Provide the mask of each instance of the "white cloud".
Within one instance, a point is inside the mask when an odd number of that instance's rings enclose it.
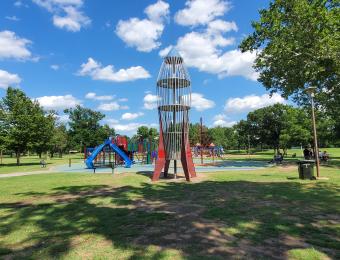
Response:
[[[121,117],[121,119],[126,120],[133,120],[144,115],[144,113],[140,112],[136,113],[124,113]]]
[[[107,119],[105,120],[109,126],[113,128],[117,131],[128,132],[136,131],[138,127],[142,126],[144,124],[136,123],[132,123],[122,124],[118,121],[120,120],[112,119]]]
[[[81,103],[78,99],[69,94],[68,95],[60,96],[45,96],[36,98],[36,99],[44,109],[49,110],[61,110],[69,108],[73,108],[77,105],[80,105]]]
[[[224,127],[230,127],[236,124],[238,122],[234,121],[228,121],[226,115],[222,114],[218,114],[214,116],[213,121],[214,119],[213,126],[215,127],[219,126]]]
[[[128,100],[128,98],[121,98],[117,100],[120,102],[127,102]]]
[[[60,66],[59,68],[59,65],[54,64],[50,66],[50,68],[56,71],[59,70]]]
[[[248,112],[261,108],[272,105],[278,103],[284,103],[286,102],[284,98],[280,95],[278,93],[274,93],[271,98],[269,94],[264,94],[260,96],[254,95],[244,96],[246,97],[240,98],[230,98],[226,101],[225,110],[227,112]]]
[[[215,18],[222,15],[230,8],[229,2],[218,0],[192,0],[186,2],[186,8],[178,12],[175,17],[177,22],[184,25],[205,25],[203,29],[201,28],[197,31],[192,31],[178,38],[177,42],[175,46],[183,58],[187,66],[196,68],[201,71],[213,74],[217,74],[219,78],[230,76],[242,76],[248,79],[256,81],[258,77],[258,73],[252,67],[256,57],[256,53],[247,52],[243,53],[238,49],[230,50],[225,50],[225,47],[235,44],[235,37],[226,37],[225,34],[231,31],[238,31],[238,27],[234,21],[226,21]],[[159,52],[160,56],[164,57],[171,47],[170,45]]]
[[[86,27],[91,24],[91,19],[84,14],[81,10],[83,4],[83,0],[33,0],[33,2],[53,14],[53,24],[57,27],[68,31],[75,32],[80,31],[82,27]]]
[[[161,57],[165,57],[170,51],[173,47],[173,45],[169,45],[169,46],[159,51],[159,56]]]
[[[247,52],[243,53],[239,50],[230,50],[223,53],[223,50],[219,47],[224,47],[234,43],[234,38],[226,38],[219,32],[215,31],[215,35],[207,31],[202,33],[194,32],[190,32],[179,38],[176,47],[182,56],[186,64],[190,67],[194,67],[201,71],[219,75],[219,77],[232,76],[242,76],[251,80],[255,80],[258,78],[258,74],[252,67],[253,64],[256,57],[256,53]]]
[[[147,93],[144,97],[143,102],[144,100],[144,109],[151,110],[157,108],[157,103],[160,98],[156,95],[150,94],[152,93]]]
[[[140,19],[135,17],[128,20],[120,20],[116,27],[116,32],[117,36],[123,40],[129,47],[135,47],[139,51],[145,52],[149,52],[154,49],[158,48],[161,44],[159,41],[164,29],[164,23],[169,13],[169,4],[160,0],[154,4],[147,7],[145,11],[148,17],[147,19]]]
[[[91,20],[81,12],[81,11],[74,7],[70,6],[63,8],[66,15],[64,16],[54,15],[53,18],[53,24],[57,27],[62,29],[66,29],[68,31],[75,32],[80,31],[81,27],[85,27],[91,24]]]
[[[189,0],[185,2],[186,7],[183,9],[178,11],[175,15],[175,20],[178,24],[186,26],[190,26],[205,25],[213,20],[217,17],[222,16],[231,8],[229,2],[221,0]]]
[[[214,101],[204,98],[203,94],[197,93],[192,93],[191,96],[191,106],[197,110],[198,111],[203,111],[211,108],[215,106],[215,105]]]
[[[14,16],[6,16],[5,19],[12,21],[20,21],[20,19],[18,17]]]
[[[141,126],[156,127],[159,125],[157,124],[152,123],[150,124],[139,123],[133,122],[124,124],[119,122],[119,120],[113,119],[106,119],[105,121],[110,127],[114,128],[117,132],[121,132],[125,134],[128,132],[130,134],[136,133],[136,130]]]
[[[7,88],[8,86],[15,85],[19,84],[21,82],[21,78],[16,74],[12,74],[4,70],[1,70],[0,68],[0,88]]]
[[[113,98],[115,97],[111,95],[107,95],[97,96],[97,94],[93,92],[90,92],[86,94],[85,97],[87,99],[95,100],[100,101],[107,101],[115,99]]]
[[[224,127],[231,127],[236,124],[238,123],[235,121],[228,121],[220,119],[221,120],[217,120],[213,122],[213,126],[215,127],[219,126]]]
[[[82,64],[81,68],[78,72],[78,75],[85,76],[90,76],[94,80],[100,80],[116,82],[120,82],[133,81],[139,79],[145,79],[151,77],[148,71],[144,69],[144,68],[140,66],[136,66],[125,69],[121,69],[115,72],[113,65],[108,65],[104,67],[101,64],[90,57],[87,62]]]
[[[160,24],[163,20],[168,18],[169,14],[169,4],[161,0],[160,0],[153,4],[148,6],[144,11],[150,20],[153,21],[160,22]]]
[[[208,25],[208,29],[207,29],[210,34],[214,34],[219,32],[223,32],[238,31],[238,28],[235,22],[233,21],[231,22],[218,19],[218,20],[211,21]]]
[[[106,111],[114,111],[128,109],[130,108],[127,106],[122,106],[116,101],[112,101],[114,102],[104,103],[100,104],[97,109],[99,110]]]
[[[23,38],[21,38],[14,33],[16,32],[14,32],[6,30],[0,32],[0,59],[9,59],[11,58],[21,60],[26,60],[32,58],[32,54],[31,53],[28,49],[28,45],[30,45],[31,41],[27,39]]]

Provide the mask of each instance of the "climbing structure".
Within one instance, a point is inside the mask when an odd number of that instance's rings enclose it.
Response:
[[[125,168],[130,168],[132,164],[132,160],[124,150],[116,145],[112,140],[113,139],[109,138],[102,144],[98,146],[94,149],[90,149],[92,150],[85,160],[87,167],[91,169],[95,168],[96,160],[101,162],[103,165],[108,163],[109,164],[114,162],[112,161],[111,163],[111,152],[114,152],[116,156],[119,156],[120,160],[122,160],[125,164]]]
[[[191,83],[189,75],[184,65],[182,58],[175,49],[172,49],[164,59],[159,74],[157,81],[158,110],[160,131],[158,151],[158,155],[153,176],[153,181],[158,180],[163,169],[164,169],[164,176],[167,177],[170,161],[174,159],[174,175],[177,176],[177,160],[181,160],[184,173],[187,181],[190,181],[190,177],[195,177],[196,175],[191,153],[188,136],[189,116],[189,112],[191,104]]]

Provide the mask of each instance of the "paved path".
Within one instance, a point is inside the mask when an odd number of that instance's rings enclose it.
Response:
[[[18,176],[34,175],[43,174],[51,173],[55,172],[55,167],[51,167],[45,170],[34,171],[28,172],[22,172],[8,173],[0,174],[0,178],[19,177]]]

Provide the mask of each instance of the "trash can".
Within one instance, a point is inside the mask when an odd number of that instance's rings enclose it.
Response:
[[[315,161],[313,160],[303,160],[298,162],[298,168],[299,178],[302,179],[314,179],[314,167]]]

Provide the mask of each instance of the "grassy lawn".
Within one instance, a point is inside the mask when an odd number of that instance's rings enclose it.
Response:
[[[303,259],[335,259],[340,257],[340,203],[339,199],[340,173],[338,168],[322,167],[322,175],[330,178],[329,180],[309,181],[298,180],[296,167],[275,167],[257,171],[203,173],[192,183],[165,181],[151,184],[149,176],[137,174],[123,174],[119,175],[101,174],[61,173],[57,174],[37,175],[0,179],[0,259],[26,258],[43,259],[57,258],[68,259],[223,259],[229,258],[260,259],[276,258]]]
[[[54,166],[54,165],[67,164],[69,163],[69,158],[71,158],[72,162],[78,162],[83,161],[83,155],[81,154],[67,154],[60,158],[57,156],[52,158],[48,157],[46,158],[43,156],[41,160],[38,156],[25,156],[21,157],[21,165],[19,166],[16,165],[16,159],[14,156],[13,158],[7,157],[3,158],[3,165],[0,165],[0,174],[12,173],[17,172],[29,172],[34,171],[47,170]],[[43,158],[46,161],[47,165],[47,169],[42,169],[40,163],[40,162]]]

